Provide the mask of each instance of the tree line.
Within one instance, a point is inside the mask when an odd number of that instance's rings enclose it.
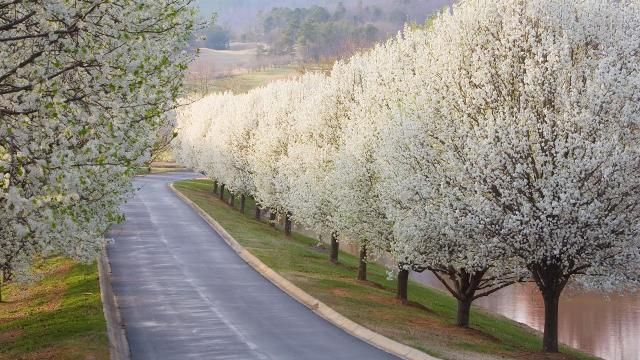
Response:
[[[457,325],[468,327],[472,301],[519,281],[535,282],[545,305],[544,352],[558,352],[558,302],[567,285],[610,290],[638,287],[640,276],[640,184],[639,169],[640,73],[640,5],[636,2],[593,0],[570,2],[558,0],[466,0],[439,14],[423,28],[408,28],[397,37],[337,64],[329,75],[307,74],[297,79],[275,83],[243,95],[217,94],[203,98],[178,112],[179,137],[173,147],[179,161],[200,171],[238,196],[254,196],[259,208],[286,219],[288,232],[293,221],[332,238],[331,260],[336,262],[338,241],[360,243],[361,261],[358,278],[366,279],[366,262],[381,253],[392,254],[398,279],[398,298],[406,303],[408,271],[431,271],[458,301]]]

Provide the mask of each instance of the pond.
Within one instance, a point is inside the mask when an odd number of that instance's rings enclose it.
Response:
[[[587,292],[567,289],[560,302],[559,337],[561,342],[603,358],[613,360],[640,360],[640,294],[626,294],[608,295],[596,292]],[[500,314],[541,331],[544,326],[544,311],[543,302],[535,284],[519,284],[499,291],[485,298],[477,300],[475,304],[492,312]],[[427,272],[413,275],[414,280],[435,288],[444,289],[433,275]]]
[[[566,289],[561,297],[559,320],[559,338],[560,342],[608,360],[640,360],[640,293],[630,294],[608,294]],[[543,301],[534,283],[512,285],[487,297],[478,299],[474,304],[490,311],[527,325],[542,332],[544,325],[544,308]],[[413,280],[430,287],[446,291],[443,285],[429,272],[412,273]],[[341,245],[341,249],[355,255],[358,255],[358,245],[346,243]],[[393,261],[386,255],[377,261],[389,265]]]

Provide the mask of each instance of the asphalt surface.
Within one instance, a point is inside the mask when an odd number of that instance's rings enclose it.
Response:
[[[140,188],[135,197],[124,208],[127,222],[113,228],[109,236],[115,241],[107,248],[112,270],[112,283],[120,306],[133,359],[242,359],[306,360],[323,359],[394,359],[396,358],[340,330],[291,298],[256,272],[239,257],[206,222],[168,189],[168,184],[177,180],[198,177],[192,173],[173,173],[138,178],[136,185]]]

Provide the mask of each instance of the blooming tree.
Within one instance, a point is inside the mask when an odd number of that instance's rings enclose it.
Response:
[[[476,234],[477,241],[468,245],[502,253],[515,270],[525,268],[539,288],[545,303],[544,351],[557,352],[558,301],[563,290],[571,280],[578,285],[611,289],[621,286],[636,286],[640,278],[639,193],[640,179],[636,174],[639,164],[637,126],[640,115],[639,87],[640,83],[640,3],[633,1],[588,0],[576,2],[553,0],[475,0],[459,2],[451,14],[445,13],[435,19],[419,73],[423,75],[421,101],[430,111],[413,117],[413,123],[420,123],[418,141],[408,143],[419,157],[413,167],[426,166],[412,173],[420,189],[412,192],[413,198],[422,197],[434,207],[415,213],[439,220],[439,224],[413,223],[417,233],[440,229],[432,234]]]
[[[285,217],[285,232],[290,235],[292,215],[286,206],[285,195],[289,190],[287,179],[282,174],[280,161],[286,157],[289,141],[297,129],[293,114],[306,97],[312,96],[318,84],[314,75],[307,75],[298,79],[278,82],[268,87],[256,91],[263,99],[263,116],[256,127],[255,148],[248,160],[254,179],[256,202],[263,207],[270,209],[272,215],[271,222],[275,221],[275,215],[278,214]]]
[[[396,38],[337,66],[329,76],[315,75],[277,83],[240,96],[212,95],[178,117],[182,129],[176,149],[181,158],[243,193],[252,193],[259,203],[320,232],[329,232],[363,244],[360,278],[364,278],[367,248],[390,253],[398,266],[400,296],[406,300],[406,282],[409,270],[432,270],[459,302],[459,325],[468,326],[470,302],[526,277],[537,283],[546,307],[544,350],[557,352],[557,317],[559,297],[568,283],[608,289],[639,285],[640,241],[638,235],[639,180],[638,125],[640,114],[640,5],[637,1],[585,0],[570,2],[559,0],[463,0],[434,19],[426,29],[407,29]]]
[[[47,251],[60,252],[83,259],[92,259],[101,246],[103,235],[109,224],[119,218],[118,206],[129,191],[134,167],[144,164],[150,156],[158,135],[171,126],[171,118],[167,113],[175,104],[189,57],[183,50],[196,23],[194,10],[188,1],[67,1],[49,0],[42,2],[5,1],[1,4],[0,31],[0,95],[0,229],[0,269],[8,275],[18,261],[28,263],[34,256]]]
[[[353,101],[354,92],[359,88],[360,74],[350,63],[341,62],[336,64],[330,76],[313,75],[318,84],[313,96],[307,97],[294,114],[297,131],[295,136],[290,139],[286,157],[281,162],[282,175],[288,183],[289,190],[286,194],[287,207],[292,211],[295,220],[319,234],[329,234],[331,239],[330,262],[338,263],[339,244],[338,239],[340,229],[335,220],[338,203],[343,200],[335,195],[335,188],[331,186],[330,177],[335,168],[336,154],[343,145],[343,128],[348,120],[348,114]]]

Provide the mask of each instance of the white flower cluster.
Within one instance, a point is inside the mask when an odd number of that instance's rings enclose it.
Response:
[[[120,220],[119,206],[130,192],[133,169],[148,160],[158,134],[173,128],[174,123],[166,112],[174,107],[182,85],[182,75],[190,58],[183,51],[196,24],[195,11],[188,0],[145,1],[141,0],[86,0],[80,1],[46,0],[42,1],[13,1],[0,4],[0,162],[0,269],[5,275],[18,268],[25,268],[34,257],[53,252],[65,254],[81,260],[92,260],[101,248],[105,231],[112,222]]]
[[[518,280],[530,279],[538,284],[548,306],[557,306],[557,299],[570,278],[583,285],[608,289],[638,285],[640,274],[640,189],[638,139],[640,120],[640,3],[636,0],[466,0],[439,14],[423,29],[407,29],[396,38],[337,66],[329,76],[311,75],[257,89],[245,95],[210,95],[179,115],[181,132],[175,149],[180,160],[237,191],[254,196],[264,206],[292,212],[295,220],[321,232],[335,232],[391,253],[402,269],[432,270],[463,304]],[[545,339],[545,349],[554,351],[553,341]]]

